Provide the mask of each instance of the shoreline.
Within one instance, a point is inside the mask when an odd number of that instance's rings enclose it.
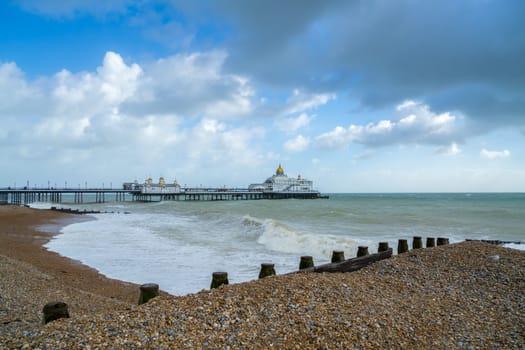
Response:
[[[310,273],[274,276],[179,297],[165,294],[137,307],[138,285],[105,278],[93,269],[49,251],[42,246],[66,224],[85,219],[76,215],[19,207],[0,207],[0,347],[19,348],[66,349],[90,347],[95,348],[272,348],[362,348],[406,348],[417,349],[440,348],[454,349],[487,348],[518,349],[525,341],[525,253],[480,242],[467,242],[410,251],[378,262],[353,273]],[[68,304],[71,318],[58,320],[43,326],[41,320],[42,305],[51,300],[62,300]]]
[[[36,209],[20,206],[0,206],[0,254],[15,260],[27,263],[48,274],[52,275],[65,285],[125,302],[134,303],[138,288],[136,284],[108,278],[100,273],[95,269],[83,264],[79,261],[62,256],[45,248],[44,245],[53,237],[59,234],[62,228],[72,223],[92,220],[91,218],[44,209]]]
[[[47,250],[44,246],[53,236],[60,234],[60,229],[69,224],[90,219],[86,217],[43,209],[34,209],[22,206],[0,205],[0,345],[11,339],[16,339],[37,331],[42,328],[42,308],[47,302],[58,300],[66,302],[69,306],[69,312],[72,318],[82,315],[93,315],[107,310],[124,309],[136,304],[139,293],[138,285],[105,277],[96,270],[77,261]]]

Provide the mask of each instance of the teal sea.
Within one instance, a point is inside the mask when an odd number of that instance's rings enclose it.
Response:
[[[328,262],[333,250],[344,250],[346,258],[355,256],[358,246],[366,244],[371,252],[377,251],[377,242],[387,241],[395,248],[400,237],[410,239],[415,235],[425,237],[448,237],[452,243],[468,239],[493,239],[525,243],[525,193],[455,193],[451,194],[331,194],[329,199],[307,200],[273,200],[198,202],[157,202],[151,203],[113,202],[77,205],[63,202],[64,207],[95,209],[114,213],[92,215],[95,220],[68,225],[46,246],[51,250],[80,261],[110,277],[137,283],[155,282],[168,292],[178,295],[192,293],[208,288],[214,271],[228,271],[230,283],[237,283],[257,278],[261,262],[274,262],[278,274],[296,270],[301,255],[312,255],[316,264]],[[525,244],[513,244],[513,248],[524,249]],[[37,203],[37,207],[51,206],[51,203]]]

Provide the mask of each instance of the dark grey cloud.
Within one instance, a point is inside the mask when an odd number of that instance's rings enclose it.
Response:
[[[425,100],[438,110],[459,110],[470,118],[488,124],[525,124],[524,108],[525,76],[525,2],[511,0],[495,1],[470,0],[458,2],[425,2],[409,0],[393,1],[378,0],[374,1],[316,2],[302,1],[269,1],[258,3],[239,1],[222,2],[220,10],[236,29],[237,37],[230,42],[232,54],[228,61],[230,69],[255,76],[258,80],[274,87],[290,88],[299,86],[313,90],[325,90],[347,92],[367,108],[378,108],[398,103],[408,97]]]

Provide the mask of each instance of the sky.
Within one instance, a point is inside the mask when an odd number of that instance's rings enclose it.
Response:
[[[415,0],[250,1],[240,0],[197,1],[141,0],[3,0],[0,6],[0,186],[120,187],[123,182],[161,177],[189,186],[246,188],[249,184],[265,181],[281,163],[287,175],[309,178],[320,192],[525,192],[525,2],[518,0],[419,1]]]

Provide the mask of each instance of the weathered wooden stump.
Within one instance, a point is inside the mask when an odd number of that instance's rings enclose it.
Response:
[[[368,248],[367,246],[359,246],[358,249],[357,253],[357,257],[361,257],[364,256],[369,255]]]
[[[159,295],[159,285],[154,283],[147,283],[149,284],[144,284],[140,286],[140,294],[138,303],[139,305],[143,304],[147,302],[151,299]]]
[[[344,251],[334,250],[332,254],[331,263],[341,262],[345,260],[344,253]]]
[[[311,256],[301,256],[300,260],[299,269],[300,270],[307,268],[313,267],[314,266],[313,257]]]
[[[445,245],[449,244],[449,240],[448,238],[438,237],[437,240],[437,246]]]
[[[423,248],[422,242],[422,238],[419,236],[414,236],[413,239],[413,249],[419,249]]]
[[[397,248],[398,254],[402,254],[403,253],[408,252],[408,243],[406,239],[399,239],[398,242],[398,250]]]
[[[275,275],[276,274],[275,270],[274,265],[273,263],[262,263],[261,265],[261,269],[259,275],[259,279],[269,276]]]
[[[431,237],[427,237],[426,242],[426,247],[429,248],[434,247],[435,245],[435,238]]]
[[[388,242],[380,242],[378,246],[378,252],[383,252],[388,250],[389,249],[389,245]]]
[[[69,318],[68,307],[66,303],[59,301],[54,301],[52,302],[48,302],[43,308],[43,323],[46,324],[49,322],[62,318]]]
[[[227,285],[229,284],[227,272],[214,272],[212,275],[211,289],[213,289],[217,288],[222,285]]]

